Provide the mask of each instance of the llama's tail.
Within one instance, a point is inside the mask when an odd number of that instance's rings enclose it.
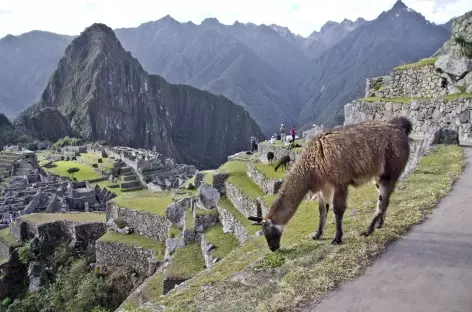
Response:
[[[397,117],[393,117],[390,121],[390,123],[394,125],[405,132],[409,136],[412,130],[412,125],[411,121],[407,118],[403,116],[395,116]]]

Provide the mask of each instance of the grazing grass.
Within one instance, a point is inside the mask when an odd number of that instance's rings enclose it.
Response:
[[[192,243],[182,248],[177,249],[174,253],[172,259],[170,263],[167,267],[166,276],[172,278],[190,278],[194,276],[199,272],[203,270],[205,263],[200,244]]]
[[[472,93],[456,93],[458,94],[453,94],[444,96],[445,99],[450,100],[455,100],[461,98],[472,98]]]
[[[235,236],[229,233],[224,233],[223,228],[221,224],[217,224],[208,229],[204,234],[205,236],[205,241],[214,245],[216,248],[211,251],[212,256],[215,257],[223,258],[234,249],[239,245],[239,243]]]
[[[399,66],[394,69],[403,70],[421,67],[430,65],[434,65],[438,58],[425,58],[427,59],[423,59],[415,63],[412,63]]]
[[[213,181],[213,176],[214,170],[208,170],[204,172],[205,174],[204,178],[204,182],[210,185],[212,185]]]
[[[145,249],[149,249],[154,251],[156,255],[158,260],[163,260],[165,252],[165,244],[162,242],[148,238],[144,236],[140,235],[134,233],[125,235],[113,231],[109,231],[98,239],[101,241],[119,243],[121,244],[139,246]]]
[[[25,215],[16,220],[22,220],[31,222],[37,224],[41,224],[63,220],[68,221],[80,223],[97,222],[106,222],[106,217],[104,213],[35,213],[31,214]]]
[[[137,310],[138,302],[138,298],[144,302],[160,296],[162,295],[163,289],[162,285],[163,281],[163,273],[159,271],[147,279],[144,283],[146,286],[141,291],[137,291],[132,295],[126,299],[126,301],[122,303],[121,307],[129,311],[147,311],[145,310]]]
[[[195,225],[193,212],[191,209],[187,209],[186,211],[185,209],[185,228],[188,229],[194,229]]]
[[[169,233],[169,237],[174,238],[176,238],[180,236],[182,232],[179,228],[172,224],[170,227]]]
[[[75,161],[55,161],[56,167],[52,168],[44,168],[44,170],[53,174],[63,177],[71,177],[67,172],[68,168],[76,167],[81,170],[73,175],[79,181],[84,181],[96,179],[103,177],[92,169],[93,168]]]
[[[182,287],[172,291],[164,297],[156,298],[155,303],[165,305],[167,311],[292,311],[305,302],[318,300],[342,281],[350,280],[360,275],[368,265],[385,250],[385,245],[398,238],[413,225],[425,219],[439,200],[449,192],[452,183],[462,171],[464,164],[463,150],[457,146],[435,146],[430,155],[422,157],[417,170],[404,181],[400,182],[391,200],[384,228],[377,230],[367,238],[359,235],[368,225],[375,210],[377,192],[371,184],[356,188],[350,188],[347,211],[343,222],[344,244],[337,246],[329,244],[335,232],[334,216],[329,214],[323,239],[315,241],[306,237],[317,228],[318,219],[317,202],[304,202],[284,230],[279,255],[271,255],[264,237],[253,237],[246,243],[238,247],[227,257],[214,265],[212,269],[196,276]]]
[[[80,155],[80,159],[81,158],[86,162],[90,163],[90,165],[93,164],[97,164],[99,168],[104,169],[109,169],[113,168],[113,161],[109,158],[103,158],[102,157],[101,153],[93,152],[87,152],[89,153],[84,153]],[[98,159],[102,159],[102,163],[98,163]]]
[[[261,189],[246,175],[247,167],[246,163],[241,161],[230,161],[221,166],[218,172],[222,173],[226,173],[231,174],[227,181],[231,184],[235,186],[248,197],[255,199],[260,196],[264,195]]]
[[[234,206],[227,197],[222,197],[218,202],[218,206],[223,209],[227,211],[235,217],[246,229],[249,235],[252,235],[256,233],[261,228],[252,224],[252,221],[250,221],[236,208]]]
[[[258,171],[266,177],[272,180],[277,180],[284,179],[285,175],[284,171],[280,170],[276,172],[274,169],[277,163],[278,162],[274,161],[272,166],[262,163],[255,163],[254,165],[257,171]]]
[[[11,235],[8,227],[1,230],[0,231],[0,240],[9,246],[14,247],[22,245]]]
[[[147,190],[141,190],[143,191],[129,192],[123,193],[112,200],[116,204],[121,207],[135,210],[147,212],[158,215],[165,216],[165,212],[167,207],[172,203],[172,194],[169,192],[154,192]]]
[[[394,97],[390,98],[374,97],[369,97],[367,98],[362,98],[358,99],[367,102],[388,102],[406,104],[411,104],[411,99],[416,100],[427,99],[425,98],[421,98],[417,97],[413,98],[409,97]]]

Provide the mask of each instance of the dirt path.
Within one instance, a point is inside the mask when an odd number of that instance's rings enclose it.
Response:
[[[472,312],[472,147],[465,147],[467,166],[461,177],[456,181],[450,194],[441,200],[438,206],[424,223],[416,226],[401,239],[391,244],[384,255],[368,268],[365,273],[354,281],[341,285],[339,289],[330,293],[318,305],[307,308],[302,311],[325,312],[404,312]]]

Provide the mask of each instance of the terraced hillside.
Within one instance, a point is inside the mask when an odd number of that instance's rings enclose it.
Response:
[[[318,299],[342,280],[351,279],[359,275],[367,265],[385,249],[385,245],[406,231],[410,225],[420,222],[426,217],[439,199],[446,194],[463,168],[463,152],[459,146],[436,146],[429,155],[422,157],[417,170],[399,185],[391,200],[386,226],[367,239],[358,235],[367,226],[375,209],[377,193],[374,187],[370,184],[357,188],[351,188],[347,213],[344,220],[344,245],[334,246],[329,243],[335,231],[334,218],[329,215],[324,238],[318,242],[309,238],[317,226],[318,212],[316,200],[304,200],[284,232],[280,250],[274,253],[270,252],[258,226],[247,220],[247,215],[263,215],[275,198],[276,186],[285,174],[281,172],[275,172],[256,155],[232,155],[230,160],[212,173],[212,186],[220,191],[221,196],[216,205],[217,212],[190,205],[181,216],[175,218],[170,211],[177,211],[166,207],[165,215],[173,218],[172,222],[162,223],[162,234],[166,235],[166,250],[172,245],[179,246],[170,256],[170,262],[159,269],[124,302],[118,311],[150,311],[150,307],[164,306],[166,311],[274,311],[278,310],[291,311],[307,300]],[[216,215],[219,222],[206,228],[193,231],[200,223],[198,215]],[[169,198],[163,197],[151,205],[156,219],[162,217]],[[159,235],[142,231],[140,235],[153,237],[156,241],[163,241]],[[119,218],[138,213],[127,211],[114,216]],[[201,236],[199,240],[194,239],[194,234]],[[214,244],[213,248],[208,248],[208,242]],[[269,148],[281,148],[272,144]],[[120,196],[112,202],[120,202]],[[176,207],[176,202],[168,207]]]

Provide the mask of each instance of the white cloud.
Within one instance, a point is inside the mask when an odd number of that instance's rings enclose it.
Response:
[[[76,0],[41,0],[0,0],[0,38],[9,33],[16,35],[36,29],[50,31],[65,34],[78,34],[86,27],[96,22],[102,22],[113,28],[124,27],[135,27],[142,23],[158,19],[168,14],[181,22],[192,21],[199,24],[205,17],[215,17],[224,24],[231,24],[235,21],[271,24],[273,23],[288,27],[294,32],[306,36],[314,30],[318,30],[327,20],[341,21],[345,18],[352,19],[363,17],[368,20],[374,19],[383,11],[392,7],[396,0],[377,0],[373,1],[361,0],[244,0],[233,1],[211,0]],[[438,23],[444,23],[454,16],[459,16],[472,9],[472,0],[403,0],[408,6],[423,14],[429,20]]]

